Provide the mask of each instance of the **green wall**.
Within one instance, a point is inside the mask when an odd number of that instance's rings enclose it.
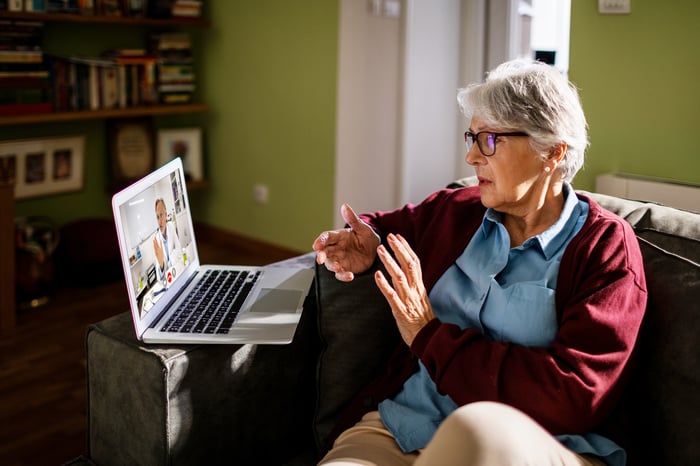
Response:
[[[211,19],[211,28],[191,28],[196,52],[199,96],[212,110],[206,114],[158,117],[156,127],[202,126],[204,133],[205,173],[211,183],[207,189],[189,192],[195,219],[233,232],[292,249],[307,251],[318,232],[332,223],[338,18],[338,2],[325,0],[295,0],[224,1],[206,2],[206,17]],[[84,217],[111,217],[109,182],[109,162],[105,140],[105,122],[97,120],[56,124],[0,126],[0,140],[80,134],[86,135],[85,186],[80,192],[23,200],[16,202],[16,215],[48,215],[59,225]],[[60,54],[96,55],[109,48],[144,46],[150,28],[101,25],[78,25],[46,23],[44,44],[47,51]],[[269,186],[269,202],[263,206],[253,202],[252,190],[256,182]]]
[[[338,1],[300,0],[218,1],[205,3],[212,27],[193,31],[198,56],[199,96],[212,107],[208,114],[157,119],[160,126],[202,125],[204,132],[205,171],[211,187],[190,193],[196,219],[240,234],[306,252],[318,232],[332,224],[337,71]],[[694,155],[700,119],[700,89],[696,82],[700,74],[699,31],[700,3],[695,0],[632,1],[632,15],[598,15],[596,0],[572,0],[570,79],[579,87],[589,122],[591,144],[585,166],[575,181],[577,188],[593,190],[595,175],[616,170],[700,183],[700,158]],[[18,215],[50,215],[60,223],[87,216],[111,216],[106,185],[109,174],[102,121],[0,128],[0,139],[84,133],[88,135],[85,188],[82,192],[17,202]],[[142,40],[132,28],[100,28],[99,51],[109,47]],[[257,205],[251,193],[256,182],[269,186],[269,204]],[[81,40],[89,54],[96,41]],[[95,38],[95,29],[81,32]]]
[[[596,175],[607,172],[623,172],[700,183],[700,158],[697,147],[700,119],[700,87],[697,80],[700,75],[700,3],[696,0],[672,0],[666,1],[640,0],[632,1],[632,12],[628,15],[599,15],[596,0],[572,0],[570,50],[570,78],[579,88],[589,125],[590,146],[584,167],[575,180],[576,188],[593,190]]]
[[[335,143],[338,2],[325,0],[266,0],[262,1],[216,1],[208,4],[212,27],[206,31],[206,45],[199,53],[204,67],[200,77],[205,100],[212,108],[207,117],[206,137],[207,171],[211,184],[192,201],[198,217],[206,223],[271,243],[307,252],[317,234],[332,223],[333,182]],[[253,186],[258,183],[269,186],[269,203],[262,205],[253,202]]]

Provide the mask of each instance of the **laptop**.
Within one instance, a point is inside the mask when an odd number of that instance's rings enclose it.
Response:
[[[292,342],[314,274],[313,269],[303,268],[208,265],[200,264],[184,177],[183,165],[180,157],[174,159],[114,195],[112,205],[124,274],[136,336],[145,343],[211,344],[286,344]]]

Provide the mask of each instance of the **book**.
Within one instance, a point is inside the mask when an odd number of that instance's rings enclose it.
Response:
[[[195,0],[176,0],[171,6],[171,12],[172,16],[179,17],[190,17],[192,18],[201,16],[202,2]]]
[[[47,0],[46,7],[46,11],[52,13],[79,13],[80,9],[77,1],[73,0]]]
[[[49,88],[51,84],[48,78],[48,71],[46,76],[38,77],[28,77],[4,76],[0,75],[0,88],[8,89],[10,88],[14,89],[35,88]]]
[[[0,50],[0,63],[41,63],[43,60],[43,54],[41,51],[31,50]]]
[[[101,104],[101,108],[108,109],[116,108],[119,103],[119,94],[118,96],[119,89],[117,73],[117,66],[110,66],[108,67],[101,67],[99,71],[100,73]]]
[[[69,64],[68,76],[71,99],[70,107],[74,110],[95,110],[103,108],[113,108],[118,103],[116,76],[117,65],[111,60],[100,57],[73,56],[65,59]]]
[[[192,101],[192,93],[160,93],[160,102],[163,104],[186,104]]]
[[[36,108],[44,108],[44,106],[52,107],[50,96],[50,90],[48,86],[44,87],[24,87],[20,88],[12,87],[0,87],[0,105],[6,106],[6,110],[18,106],[22,106],[17,108],[26,110],[28,105],[35,106],[39,106]]]
[[[161,96],[160,102],[165,104],[174,103],[187,103],[191,101],[195,86],[195,77],[190,35],[188,33],[174,32],[168,33],[152,34],[149,43],[151,53],[158,57],[158,69],[157,73],[158,91]]]
[[[156,83],[156,63],[143,65],[142,77],[140,82],[141,86],[140,92],[141,104],[154,104],[158,102],[158,91]]]
[[[17,12],[23,10],[23,0],[8,0],[8,2],[7,7],[8,11],[13,11]]]
[[[94,0],[77,0],[77,7],[79,11],[79,13],[84,14],[94,14],[95,12]]]
[[[71,95],[72,89],[69,74],[69,64],[67,61],[57,57],[49,56],[48,61],[51,75],[52,91],[52,101],[55,111],[67,111],[71,110]]]
[[[45,0],[25,0],[24,11],[31,12],[44,12],[46,9],[46,4]]]
[[[122,48],[118,49],[111,49],[106,51],[101,54],[105,58],[131,57],[136,56],[142,56],[146,55],[146,50],[143,48]]]
[[[116,65],[117,70],[118,102],[118,108],[125,108],[128,106],[127,79],[127,65],[121,64]]]
[[[172,63],[161,63],[159,66],[159,83],[186,83],[194,81],[194,68],[192,64]]]
[[[34,78],[49,78],[50,74],[49,70],[43,69],[39,70],[8,70],[6,71],[0,70],[0,79],[5,78],[15,78],[19,79]]]
[[[43,23],[35,21],[13,20],[0,20],[0,50],[41,50],[43,35]]]
[[[194,92],[195,88],[195,83],[172,83],[170,84],[160,84],[158,87],[159,92],[174,93],[184,93],[188,92],[190,93]]]
[[[23,115],[28,114],[49,113],[53,111],[52,103],[48,102],[40,102],[38,103],[3,104],[0,104],[0,115],[9,116]]]

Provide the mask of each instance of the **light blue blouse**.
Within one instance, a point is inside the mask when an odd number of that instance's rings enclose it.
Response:
[[[554,297],[560,261],[566,247],[582,226],[588,214],[588,203],[578,200],[569,184],[564,184],[565,205],[558,221],[541,234],[526,240],[522,245],[511,249],[509,236],[501,220],[503,215],[491,209],[486,212],[482,224],[463,253],[438,281],[429,296],[436,315],[442,322],[455,324],[463,328],[476,328],[489,339],[512,342],[520,345],[549,347],[556,333],[557,325]],[[426,447],[440,423],[458,407],[449,396],[439,394],[434,383],[421,362],[418,371],[406,381],[402,390],[392,399],[384,400],[379,406],[381,418],[404,452]],[[557,437],[566,447],[577,453],[590,453],[601,457],[611,466],[623,466],[626,462],[625,452],[611,440],[593,433],[582,435],[566,435]]]

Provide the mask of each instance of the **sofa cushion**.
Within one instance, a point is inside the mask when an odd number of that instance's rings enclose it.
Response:
[[[400,340],[400,336],[387,302],[375,284],[372,271],[357,275],[352,282],[339,282],[324,266],[316,266],[316,289],[319,333],[322,347],[317,370],[317,403],[313,426],[317,445],[322,448],[326,438],[335,424],[335,418],[361,388],[373,378],[384,364]]]
[[[617,432],[624,435],[623,441],[630,457],[629,465],[696,464],[700,455],[700,444],[696,440],[700,425],[700,353],[696,348],[700,328],[700,215],[654,204],[625,200],[605,195],[585,193],[606,208],[621,216],[632,225],[639,240],[644,260],[649,299],[638,351],[638,362],[614,420]]]

